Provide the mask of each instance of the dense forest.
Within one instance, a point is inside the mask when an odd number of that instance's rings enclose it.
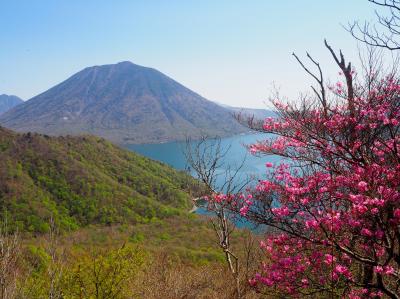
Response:
[[[200,185],[191,177],[184,173],[176,171],[165,165],[121,149],[102,139],[90,136],[74,137],[52,137],[36,134],[18,134],[0,127],[0,200],[3,213],[8,213],[21,231],[38,232],[47,232],[49,219],[52,218],[62,230],[74,230],[89,224],[141,223],[186,212],[192,205],[190,197],[200,191]]]

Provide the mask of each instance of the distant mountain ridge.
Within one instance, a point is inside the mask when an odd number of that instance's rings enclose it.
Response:
[[[23,103],[24,101],[18,97],[14,95],[9,95],[3,94],[1,95],[0,96],[0,114],[2,114],[8,111],[18,105]]]
[[[236,114],[241,114],[242,116],[253,117],[258,120],[262,120],[268,117],[277,117],[277,113],[275,111],[266,109],[253,108],[237,107],[225,106],[226,108],[230,110]]]
[[[165,75],[155,69],[144,67],[128,62],[123,62],[115,64],[98,66],[86,68],[59,84],[6,113],[0,116],[0,125],[22,132],[32,131],[51,135],[82,134],[91,134],[103,137],[119,144],[128,143],[150,143],[184,139],[188,136],[195,138],[205,134],[212,136],[225,136],[243,132],[248,130],[236,122],[230,111],[204,98]]]

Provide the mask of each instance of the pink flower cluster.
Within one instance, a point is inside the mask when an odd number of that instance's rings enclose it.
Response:
[[[281,118],[266,118],[262,129],[276,137],[251,145],[250,152],[261,154],[274,154],[292,161],[288,164],[274,165],[270,162],[265,165],[273,172],[267,179],[261,180],[252,192],[252,200],[242,195],[231,199],[231,209],[251,221],[272,226],[283,234],[269,233],[261,244],[269,258],[262,263],[262,270],[249,282],[254,286],[272,286],[290,294],[298,293],[302,288],[307,290],[335,285],[350,298],[380,297],[384,292],[389,293],[396,280],[400,279],[400,167],[400,85],[390,78],[381,82],[365,96],[352,99],[352,112],[348,103],[315,108],[302,111],[276,102]],[[359,270],[373,266],[373,279],[364,287]],[[336,84],[337,91],[343,89],[342,84]],[[383,286],[375,283],[382,280]]]

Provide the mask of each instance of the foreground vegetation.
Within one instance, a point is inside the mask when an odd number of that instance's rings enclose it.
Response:
[[[50,224],[50,232],[39,237],[32,237],[28,234],[19,234],[14,247],[12,246],[15,235],[1,234],[0,239],[2,244],[9,245],[12,249],[9,256],[0,256],[3,265],[8,265],[8,269],[3,269],[5,281],[2,298],[233,298],[235,291],[233,280],[227,273],[223,252],[215,246],[214,233],[207,219],[189,214],[185,216],[177,216],[144,224],[133,225],[89,226],[70,233],[60,233],[56,227]],[[251,275],[256,259],[254,255],[246,258],[248,265],[243,264],[244,270],[242,280],[243,298],[258,298],[263,297],[250,289],[246,279]],[[250,236],[246,231],[235,233],[235,248],[241,247]],[[246,251],[241,251],[242,257],[246,255]],[[253,241],[254,249],[257,244]]]
[[[0,127],[0,200],[2,216],[0,231],[0,298],[232,298],[235,292],[225,261],[225,256],[215,241],[215,234],[207,218],[187,213],[192,206],[191,197],[204,193],[204,187],[191,177],[162,164],[121,149],[102,139],[90,136],[74,137],[52,137],[36,134],[18,134]],[[249,233],[242,231],[234,234],[235,240],[233,245],[243,257],[243,270],[241,274],[241,287],[245,298],[258,298],[259,295],[250,290],[247,282],[254,270],[254,256],[239,247],[249,241],[253,248],[255,242]]]

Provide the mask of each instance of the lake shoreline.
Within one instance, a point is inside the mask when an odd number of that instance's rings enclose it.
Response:
[[[188,212],[191,213],[196,213],[201,206],[199,205],[205,205],[206,201],[203,197],[192,198],[193,205],[192,209]]]

